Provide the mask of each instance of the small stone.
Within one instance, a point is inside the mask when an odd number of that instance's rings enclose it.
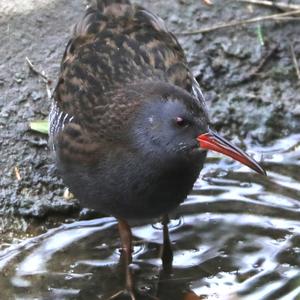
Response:
[[[24,76],[20,73],[15,73],[15,74],[14,78],[15,82],[19,83],[23,83],[22,82],[24,78]]]
[[[70,192],[68,188],[66,188],[63,195],[64,199],[68,201],[74,199],[74,195]]]
[[[43,95],[42,92],[33,91],[31,95],[32,99],[35,101],[36,101],[42,98]]]

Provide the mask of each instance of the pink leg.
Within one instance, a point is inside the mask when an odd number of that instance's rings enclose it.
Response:
[[[126,282],[126,289],[130,295],[131,299],[134,300],[136,299],[133,290],[134,290],[132,274],[131,275],[130,265],[132,261],[132,235],[131,230],[128,224],[125,220],[121,219],[118,219],[118,225],[119,233],[121,241],[122,252],[121,255],[121,259],[123,262],[125,268]]]

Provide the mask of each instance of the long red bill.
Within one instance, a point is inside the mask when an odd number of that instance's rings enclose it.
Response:
[[[267,175],[266,172],[262,166],[252,158],[243,151],[226,140],[215,132],[209,129],[209,132],[204,134],[199,135],[197,138],[199,145],[202,149],[206,149],[218,152],[230,157],[238,161],[252,169],[258,173],[263,175]]]

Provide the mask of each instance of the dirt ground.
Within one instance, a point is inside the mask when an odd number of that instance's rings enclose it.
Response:
[[[300,89],[291,52],[293,47],[296,58],[300,64],[299,18],[277,21],[271,21],[224,29],[191,36],[186,36],[181,33],[239,19],[279,13],[278,9],[261,7],[233,1],[215,0],[212,7],[199,0],[145,1],[135,1],[160,15],[166,22],[170,30],[176,33],[185,50],[191,66],[205,94],[215,128],[239,142],[240,138],[246,138],[246,143],[266,143],[278,137],[300,131]],[[79,210],[78,202],[63,199],[64,186],[54,173],[50,152],[47,148],[47,137],[29,130],[28,121],[47,118],[50,104],[43,81],[28,68],[25,58],[28,57],[38,70],[44,70],[48,77],[53,80],[52,89],[57,78],[60,60],[69,37],[71,25],[83,14],[85,3],[81,0],[22,0],[0,0],[0,143],[1,150],[0,163],[0,212],[3,216],[0,223],[0,232],[4,233],[12,228],[23,229],[29,225],[21,218],[11,220],[10,215],[43,217],[49,215],[76,216]]]

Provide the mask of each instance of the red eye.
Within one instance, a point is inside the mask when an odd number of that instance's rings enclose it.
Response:
[[[176,117],[175,121],[176,119],[176,124],[181,127],[183,127],[187,125],[187,121],[181,117]]]

